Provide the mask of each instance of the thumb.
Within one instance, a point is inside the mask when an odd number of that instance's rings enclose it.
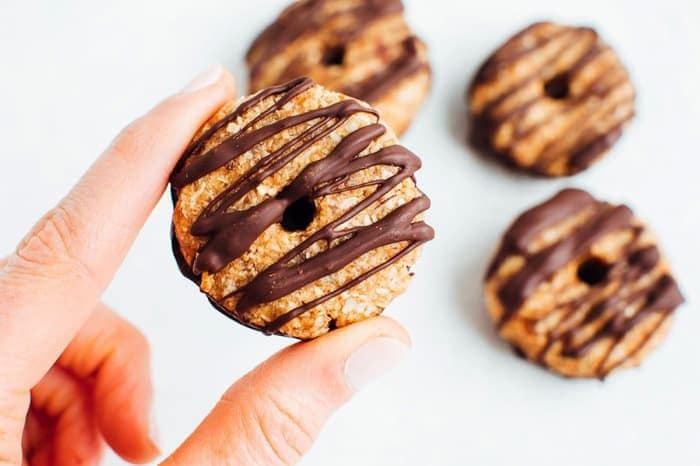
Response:
[[[332,332],[316,340],[296,344],[278,353],[236,383],[227,391],[214,409],[196,430],[162,466],[172,466],[196,464],[219,465],[251,465],[284,466],[296,464],[309,449],[328,417],[358,389],[396,364],[409,352],[410,340],[405,330],[393,320],[379,316]]]

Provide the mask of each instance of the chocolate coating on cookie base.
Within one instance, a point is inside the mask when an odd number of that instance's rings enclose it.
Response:
[[[546,334],[547,341],[535,359],[543,364],[549,349],[560,344],[563,357],[582,358],[596,343],[609,338],[615,342],[599,365],[598,376],[603,378],[612,370],[634,356],[639,351],[684,300],[675,281],[668,273],[664,273],[638,289],[633,286],[655,269],[662,258],[656,246],[640,243],[643,228],[635,223],[631,210],[625,206],[614,206],[597,200],[582,190],[566,189],[542,204],[525,212],[515,221],[504,235],[501,245],[488,269],[486,280],[493,278],[509,257],[516,255],[524,257],[524,264],[500,284],[497,295],[503,309],[498,325],[501,329],[519,314],[523,305],[539,286],[572,261],[588,264],[590,277],[582,277],[591,281],[589,288],[583,295],[558,307],[565,314],[556,326]],[[633,352],[612,367],[606,364],[614,348],[640,323],[652,313],[660,313],[664,315]],[[615,263],[606,264],[594,257],[589,257],[592,244],[606,234],[619,231],[631,231],[632,239],[625,247],[621,257]],[[559,223],[586,210],[590,211],[584,222],[558,241],[534,253],[527,251],[531,241],[540,234]],[[575,334],[583,327],[604,318],[605,322],[583,340]],[[618,283],[617,291],[610,294],[603,291],[612,283]],[[638,305],[637,311],[630,315],[629,309]]]
[[[327,23],[337,20],[343,20],[343,28],[335,33],[326,47],[330,51],[320,60],[329,60],[328,66],[342,66],[342,63],[334,63],[334,55],[342,56],[347,46],[361,35],[375,22],[394,15],[400,15],[404,9],[401,0],[361,0],[354,2],[348,2],[349,6],[332,12],[325,11],[331,1],[327,0],[308,0],[295,3],[288,8],[257,37],[247,52],[246,59],[250,67],[251,81],[255,82],[266,63],[295,41],[306,35],[315,33]],[[408,36],[397,45],[401,50],[399,56],[386,64],[384,68],[359,81],[337,86],[334,90],[355,98],[374,104],[387,94],[401,81],[421,72],[430,72],[430,67],[420,55],[421,40],[414,36]],[[309,74],[309,70],[293,61],[276,77],[275,82],[284,82],[304,74]],[[377,53],[386,53],[380,49]]]
[[[469,89],[470,109],[470,143],[481,152],[488,154],[517,170],[537,175],[552,176],[567,176],[583,171],[599,159],[620,137],[624,128],[634,116],[634,91],[624,68],[612,51],[591,28],[562,26],[549,23],[535,23],[511,38],[483,64],[476,74]]]
[[[429,66],[420,60],[418,53],[418,39],[414,36],[406,38],[401,44],[402,50],[401,55],[396,59],[388,64],[385,69],[373,75],[358,83],[346,86],[339,91],[345,94],[371,103],[377,101],[403,79],[408,77],[421,71],[429,71]]]
[[[329,16],[320,14],[328,0],[307,0],[294,3],[283,12],[276,21],[268,26],[252,43],[246,55],[246,59],[251,62],[257,51],[261,50],[251,67],[251,76],[259,74],[262,65],[292,42],[304,35],[323,27],[324,23],[342,15],[349,15],[353,19],[341,35],[342,43],[333,45],[338,46],[348,42],[356,36],[372,21],[394,14],[399,14],[403,12],[403,3],[399,0],[363,0],[349,10],[341,10]]]
[[[374,191],[339,217],[321,228],[266,269],[262,271],[248,284],[234,292],[238,297],[235,310],[226,309],[224,302],[233,295],[214,300],[215,306],[240,321],[246,322],[245,314],[258,305],[274,301],[346,266],[364,254],[385,245],[403,242],[404,248],[390,259],[325,295],[289,311],[264,327],[265,333],[276,333],[288,322],[312,308],[338,295],[392,264],[434,236],[433,230],[425,222],[413,220],[430,206],[428,198],[422,195],[399,207],[371,225],[351,228],[340,228],[343,224],[377,201],[420,168],[420,160],[404,147],[395,145],[364,155],[359,155],[387,130],[378,123],[360,128],[350,133],[325,157],[309,164],[277,195],[245,210],[232,210],[232,206],[265,179],[277,172],[312,145],[331,134],[356,113],[377,114],[355,100],[344,100],[328,106],[287,117],[257,128],[256,124],[314,85],[309,78],[300,78],[285,84],[267,89],[253,96],[232,113],[218,122],[187,149],[170,180],[175,200],[180,189],[219,168],[232,162],[258,144],[287,129],[306,123],[311,125],[275,151],[265,156],[251,169],[209,203],[191,227],[191,235],[207,239],[191,263],[180,268],[187,277],[195,280],[202,272],[216,273],[247,251],[256,239],[272,224],[281,223],[286,208],[303,198],[313,199],[368,186],[376,186]],[[248,109],[270,96],[278,97],[274,103],[235,134],[207,152],[201,153],[206,141]],[[396,173],[386,179],[379,179],[360,186],[344,186],[350,176],[370,167],[379,165],[397,167]],[[300,261],[306,250],[320,241],[328,246],[326,250]]]

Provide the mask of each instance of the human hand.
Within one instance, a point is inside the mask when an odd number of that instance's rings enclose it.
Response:
[[[233,78],[219,66],[199,76],[180,93],[172,96],[126,128],[62,201],[44,217],[6,260],[0,263],[0,465],[97,465],[105,442],[129,462],[151,461],[159,452],[150,428],[151,384],[147,341],[135,328],[98,301],[149,214],[164,191],[169,174],[194,133],[218,107],[235,95]],[[188,440],[163,465],[286,465],[296,463],[310,446],[328,416],[362,385],[397,362],[408,351],[409,337],[398,324],[387,318],[376,318],[333,332],[314,341],[295,344],[276,355],[233,385]]]

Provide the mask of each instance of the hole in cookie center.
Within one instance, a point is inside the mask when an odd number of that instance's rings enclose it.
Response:
[[[329,66],[339,66],[343,64],[345,56],[345,48],[342,44],[338,46],[330,47],[325,50],[322,60],[324,65]]]
[[[544,83],[544,91],[546,95],[553,99],[559,100],[568,97],[569,93],[569,75],[565,72],[556,75]]]
[[[286,208],[283,214],[281,225],[286,231],[292,232],[305,230],[311,223],[316,213],[316,207],[313,201],[310,197],[306,196],[299,199]]]
[[[597,285],[603,283],[606,279],[611,267],[609,264],[598,258],[590,258],[579,265],[577,273],[579,280],[591,286]]]

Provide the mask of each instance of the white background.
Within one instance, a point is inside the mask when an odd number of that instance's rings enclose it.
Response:
[[[393,303],[387,313],[403,322],[414,337],[414,353],[406,364],[359,395],[331,420],[304,465],[342,466],[441,465],[609,465],[700,465],[700,293],[700,155],[698,140],[700,117],[700,13],[697,1],[490,0],[486,1],[406,0],[409,20],[429,45],[434,73],[433,92],[403,143],[423,157],[424,167],[417,177],[433,201],[430,219],[438,238],[426,248],[411,290]],[[37,1],[2,2],[0,6],[0,129],[2,153],[0,249],[8,252],[37,218],[63,195],[121,127],[211,63],[222,62],[233,70],[245,86],[244,51],[257,32],[277,15],[285,0]],[[519,359],[497,338],[485,313],[480,295],[482,273],[500,233],[520,210],[568,185],[585,187],[610,201],[626,201],[658,232],[689,303],[680,309],[668,341],[638,369],[616,374],[604,382],[564,380]],[[475,68],[500,43],[528,22],[544,18],[596,26],[626,62],[638,91],[638,117],[602,164],[573,179],[548,181],[513,175],[478,157],[465,146],[463,93]],[[290,340],[263,336],[225,320],[177,270],[169,248],[169,201],[161,201],[107,293],[106,300],[139,326],[152,342],[158,415],[164,451],[171,451],[193,429],[229,384]],[[105,464],[123,464],[111,454]]]

